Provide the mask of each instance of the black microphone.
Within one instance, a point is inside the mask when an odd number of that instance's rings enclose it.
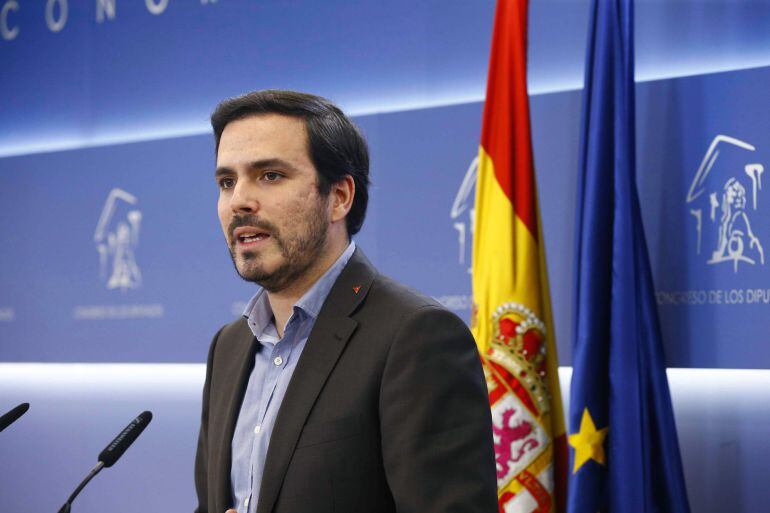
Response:
[[[5,414],[0,418],[0,433],[24,414],[26,413],[29,408],[29,403],[22,403],[17,406]]]
[[[152,413],[149,411],[144,411],[130,423],[98,456],[98,461],[103,463],[103,467],[110,467],[116,462],[143,431],[152,419]]]
[[[144,411],[129,423],[127,427],[99,454],[97,465],[90,471],[88,475],[79,485],[60,509],[58,513],[69,513],[71,509],[71,504],[77,496],[91,479],[105,467],[110,467],[115,464],[118,460],[143,431],[152,419],[152,413],[149,411]]]

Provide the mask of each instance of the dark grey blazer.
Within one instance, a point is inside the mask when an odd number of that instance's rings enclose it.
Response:
[[[483,374],[473,337],[460,319],[433,301],[377,273],[360,250],[356,250],[326,299],[283,399],[271,437],[257,509],[257,513],[386,513],[497,513],[496,477],[490,413]],[[242,318],[222,328],[213,340],[208,357],[195,475],[199,513],[223,513],[233,503],[230,478],[232,436],[258,343]]]

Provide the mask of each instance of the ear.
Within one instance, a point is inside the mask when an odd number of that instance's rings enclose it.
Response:
[[[332,185],[330,193],[331,201],[331,205],[332,222],[336,222],[344,219],[350,211],[355,194],[355,182],[351,175],[345,175],[342,179]]]

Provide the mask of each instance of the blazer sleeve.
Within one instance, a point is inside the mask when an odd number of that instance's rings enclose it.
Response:
[[[472,336],[463,322],[449,311],[431,305],[422,307],[402,321],[389,352],[382,377],[379,410],[380,414],[383,461],[388,482],[398,513],[496,513],[498,509],[491,417],[486,386],[476,345]]]
[[[194,468],[195,484],[198,502],[195,513],[208,513],[208,458],[209,460],[208,427],[209,397],[210,393],[211,379],[216,343],[222,330],[220,330],[213,339],[209,349],[206,368],[206,375],[202,393],[201,421]]]

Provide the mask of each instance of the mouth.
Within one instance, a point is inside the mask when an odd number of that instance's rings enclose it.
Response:
[[[261,229],[253,227],[240,227],[233,231],[233,237],[234,245],[246,247],[254,246],[266,240],[270,237],[270,234]]]

